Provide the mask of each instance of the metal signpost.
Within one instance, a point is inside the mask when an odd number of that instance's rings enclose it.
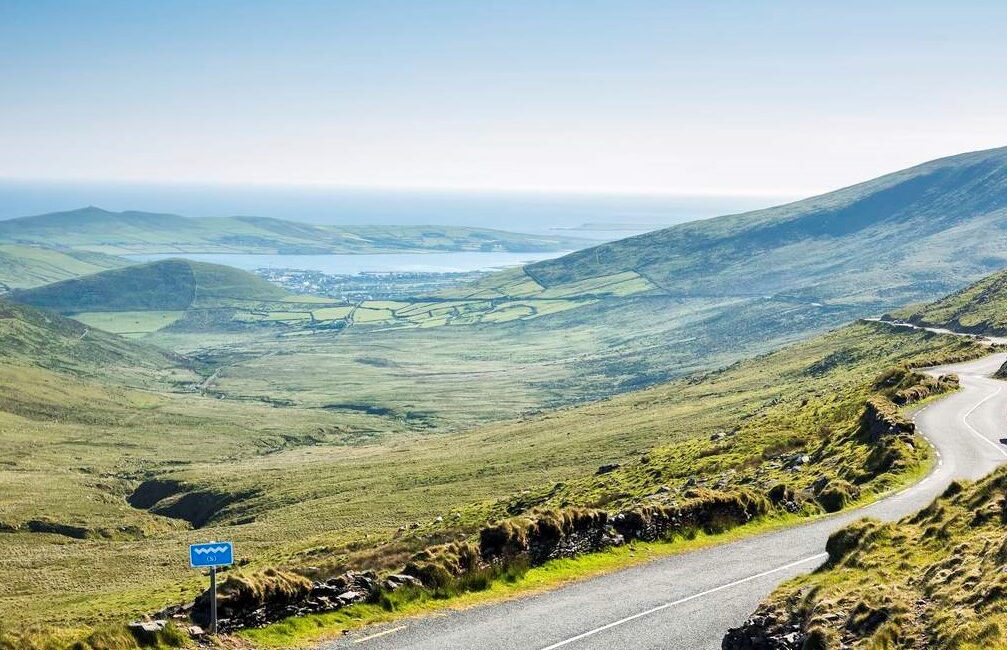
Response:
[[[233,564],[233,544],[229,542],[208,542],[210,543],[194,544],[189,546],[190,565],[194,568],[209,568],[210,572],[210,634],[217,634],[217,610],[216,569],[220,566],[228,566]]]

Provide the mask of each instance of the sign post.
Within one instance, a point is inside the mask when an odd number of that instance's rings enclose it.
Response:
[[[227,566],[233,564],[233,544],[229,542],[209,542],[211,543],[194,544],[189,546],[190,565],[194,568],[210,568],[210,625],[209,634],[217,634],[217,602],[216,571],[218,566]]]

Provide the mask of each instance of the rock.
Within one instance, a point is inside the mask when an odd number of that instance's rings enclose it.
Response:
[[[206,635],[206,634],[202,627],[196,625],[192,625],[187,628],[188,635],[192,638],[200,638]]]
[[[814,494],[820,493],[829,483],[829,478],[823,475],[817,478],[812,484],[811,487]]]
[[[422,587],[422,582],[414,576],[402,574],[394,574],[387,576],[387,580],[395,582],[405,586],[406,584],[418,587]]]
[[[359,601],[363,599],[364,595],[359,592],[350,590],[342,593],[337,596],[338,601],[345,606]]]
[[[601,475],[609,473],[621,467],[621,465],[617,463],[613,463],[611,464],[605,464],[600,466],[597,470],[595,474],[597,475]]]
[[[810,456],[805,454],[801,455],[796,455],[790,459],[789,466],[792,468],[797,468],[810,463]]]
[[[312,587],[310,594],[311,597],[322,597],[331,598],[335,597],[344,590],[345,585],[341,587],[337,585],[325,583],[315,583]]]
[[[691,488],[696,486],[697,485],[697,481],[696,477],[692,476],[690,476],[686,481],[684,484],[685,489],[686,488]]]
[[[127,627],[132,631],[138,631],[144,633],[156,633],[165,629],[166,621],[162,619],[157,620],[147,621],[136,621],[129,623]]]
[[[443,516],[437,516],[434,520],[435,523],[443,523],[444,519]]]

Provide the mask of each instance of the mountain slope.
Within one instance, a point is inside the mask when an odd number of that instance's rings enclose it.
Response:
[[[783,292],[818,299],[892,304],[914,294],[931,296],[959,285],[962,281],[1007,265],[1007,147],[940,159],[824,195],[773,208],[690,223],[586,249],[527,267],[528,274],[545,287],[633,270],[675,295],[762,295]]]
[[[0,365],[15,367],[31,366],[78,375],[95,376],[114,376],[121,383],[125,376],[144,376],[181,367],[180,359],[162,350],[132,342],[118,336],[90,328],[76,321],[5,300],[0,300]]]
[[[230,267],[178,259],[171,259],[101,272],[96,274],[64,281],[28,290],[14,292],[11,297],[19,302],[67,314],[91,311],[111,312],[120,311],[186,310],[196,308],[209,308],[241,303],[283,300],[287,296],[283,290],[249,273]]]
[[[0,244],[0,289],[27,288],[102,271],[127,265],[128,261],[123,259],[98,253],[82,251],[60,251],[34,246],[10,244]]]
[[[929,304],[913,306],[891,312],[887,317],[892,319],[907,321],[915,324],[946,328],[980,334],[999,335],[1007,334],[1007,271],[991,275],[955,293]]]
[[[517,252],[558,251],[575,249],[587,244],[587,240],[563,236],[538,236],[487,229],[452,226],[340,226],[308,224],[260,217],[189,218],[177,215],[130,211],[117,213],[91,206],[76,210],[0,221],[0,242],[68,248],[114,254],[137,253],[232,253],[299,254],[501,250]]]

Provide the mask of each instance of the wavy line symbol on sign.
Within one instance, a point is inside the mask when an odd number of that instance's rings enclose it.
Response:
[[[192,549],[194,553],[199,554],[221,553],[225,553],[229,550],[229,546],[216,546],[214,547],[201,547]]]

